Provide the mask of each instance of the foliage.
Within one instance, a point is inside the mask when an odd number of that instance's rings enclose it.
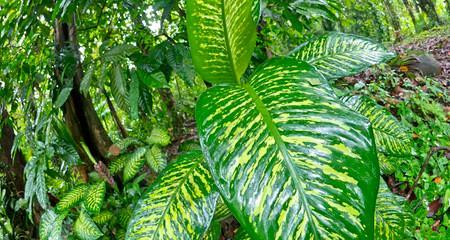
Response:
[[[373,238],[378,235],[388,239],[408,238],[412,228],[417,239],[443,238],[450,225],[448,211],[450,195],[447,157],[442,153],[434,155],[414,191],[416,199],[409,204],[389,191],[404,196],[411,186],[430,147],[449,145],[448,106],[448,91],[435,79],[402,73],[394,66],[372,67],[393,58],[394,54],[370,39],[399,42],[405,36],[448,22],[448,1],[301,0],[153,1],[24,1],[12,0],[0,3],[0,174],[0,239],[99,239],[182,238],[205,239],[233,238],[240,239]],[[370,67],[376,78],[348,84],[352,77]],[[434,216],[427,218],[427,207],[437,199],[442,202]],[[415,222],[400,220],[410,218],[409,207],[414,210]],[[425,33],[417,36],[416,40],[432,37]],[[447,37],[445,27],[434,28]]]

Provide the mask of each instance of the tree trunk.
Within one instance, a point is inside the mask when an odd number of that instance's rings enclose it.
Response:
[[[7,186],[6,189],[7,193],[6,196],[10,196],[15,200],[23,198],[25,186],[24,181],[24,170],[26,163],[23,153],[18,149],[13,157],[11,154],[16,135],[15,134],[13,128],[9,123],[10,120],[9,115],[6,109],[0,109],[0,161],[6,168],[6,182]],[[30,224],[26,215],[25,211],[15,211],[14,207],[7,203],[6,208],[7,215],[11,218],[13,227],[13,233],[15,236],[18,232],[29,231],[31,232],[26,232],[27,235],[32,236],[36,232],[34,228],[29,227]]]
[[[383,2],[386,8],[389,18],[390,21],[395,32],[394,34],[396,42],[400,40],[400,36],[399,34],[401,29],[400,22],[399,18],[392,4],[391,0],[383,0]]]
[[[418,25],[417,27],[417,21],[415,17],[413,9],[410,2],[408,1],[410,0],[402,0],[404,5],[408,12],[410,16],[414,26],[415,30],[416,33],[418,29],[417,30]]]
[[[56,20],[55,25],[55,30],[56,56],[60,56],[63,50],[73,51],[76,61],[73,78],[73,88],[68,98],[63,107],[64,116],[66,124],[71,132],[72,136],[78,145],[77,150],[81,158],[86,162],[90,162],[87,155],[79,145],[83,141],[88,147],[95,159],[107,162],[108,158],[108,150],[112,143],[97,114],[94,108],[91,97],[82,95],[79,89],[83,76],[83,72],[82,65],[80,61],[80,53],[78,48],[78,44],[76,28],[75,15],[73,15],[71,23],[67,23]],[[55,69],[55,76],[59,83],[63,84],[64,80],[62,74],[64,67],[59,63]]]

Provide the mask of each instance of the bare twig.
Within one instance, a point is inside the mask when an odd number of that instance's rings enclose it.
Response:
[[[432,147],[428,153],[428,154],[417,177],[414,182],[413,186],[410,189],[406,197],[406,199],[410,200],[410,198],[419,181],[427,167],[431,158],[434,153],[441,151],[450,151],[450,147],[446,147],[436,146],[437,147]]]

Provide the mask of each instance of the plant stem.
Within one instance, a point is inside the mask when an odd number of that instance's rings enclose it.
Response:
[[[410,198],[419,181],[427,167],[431,158],[434,153],[441,151],[450,151],[450,147],[446,147],[436,146],[437,147],[432,147],[429,151],[427,156],[417,177],[414,182],[413,186],[410,189],[406,197],[406,199],[410,200]]]

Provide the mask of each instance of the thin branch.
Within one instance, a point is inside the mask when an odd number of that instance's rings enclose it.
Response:
[[[410,198],[414,190],[417,186],[418,182],[421,178],[428,165],[431,158],[434,153],[441,151],[450,151],[450,147],[446,147],[436,146],[437,147],[432,147],[428,153],[428,154],[425,160],[419,173],[419,174],[415,180],[413,185],[410,189],[406,197],[406,199],[410,200]]]

